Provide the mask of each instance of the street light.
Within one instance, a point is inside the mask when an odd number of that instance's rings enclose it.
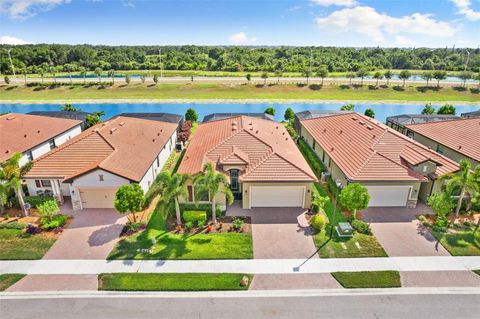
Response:
[[[467,58],[466,60],[465,67],[464,71],[467,71],[468,64],[470,55],[470,52],[467,50],[465,50],[467,54]]]
[[[339,193],[342,187],[342,184],[340,180],[338,178],[335,182],[336,186],[337,186],[335,198],[335,202],[333,214],[332,223],[330,230],[330,235],[329,239],[332,239],[333,235],[333,231],[335,227],[336,221],[336,216],[338,203],[338,199]]]
[[[15,83],[17,83],[17,79],[16,77],[15,70],[11,56],[10,51],[11,53],[12,48],[8,49],[7,51],[9,58],[9,59],[13,73],[15,81]]]

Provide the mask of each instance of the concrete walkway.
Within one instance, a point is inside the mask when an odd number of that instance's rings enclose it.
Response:
[[[236,273],[269,274],[320,273],[329,273],[337,271],[373,271],[386,270],[409,271],[463,271],[480,269],[480,256],[465,256],[461,257],[445,256],[432,256],[428,257],[393,257],[371,258],[327,259],[313,259],[309,260],[301,259],[260,259],[238,260],[119,260],[112,261],[104,260],[64,260],[0,261],[0,273],[49,274],[94,274],[116,272],[135,272],[148,273],[152,272],[179,273]]]

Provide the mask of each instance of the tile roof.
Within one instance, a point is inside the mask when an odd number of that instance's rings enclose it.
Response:
[[[407,125],[406,127],[410,130],[416,133],[424,136],[457,152],[475,160],[480,162],[480,118],[468,118],[464,119],[461,119],[443,122],[436,122],[432,123]]]
[[[302,126],[312,135],[316,142],[320,145],[351,181],[367,181],[371,180],[380,181],[403,181],[426,180],[423,176],[408,167],[408,163],[415,165],[427,159],[442,164],[437,167],[437,176],[458,170],[457,164],[451,160],[433,151],[375,120],[356,113],[334,115],[301,121]]]
[[[82,123],[82,121],[69,119],[53,118],[41,116],[24,114],[9,113],[0,116],[0,162],[7,160],[16,152],[24,152],[33,148],[57,136]]]
[[[214,163],[227,164],[235,163],[240,164],[245,163],[245,169],[240,172],[240,180],[245,181],[315,181],[316,178],[295,144],[282,124],[276,122],[245,116],[237,116],[230,118],[202,123],[198,127],[189,145],[178,170],[181,173],[197,174],[202,171],[204,164],[209,161]]]
[[[402,114],[400,115],[390,116],[386,118],[386,122],[393,122],[397,124],[404,125],[420,123],[427,123],[434,122],[451,120],[460,118],[459,116],[443,114]]]
[[[34,161],[33,168],[26,174],[25,178],[53,177],[71,179],[94,169],[99,168],[136,182],[140,181],[177,128],[177,124],[119,116],[90,128],[75,138]]]

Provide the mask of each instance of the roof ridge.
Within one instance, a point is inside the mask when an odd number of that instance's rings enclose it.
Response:
[[[239,134],[240,132],[244,131],[243,127],[242,129],[236,131],[219,143],[218,143],[215,145],[204,154],[206,155],[210,153],[216,149],[220,146],[224,144],[235,136]],[[209,121],[208,123],[210,123]]]

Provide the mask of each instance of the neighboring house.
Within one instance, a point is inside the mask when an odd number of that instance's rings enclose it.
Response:
[[[36,159],[81,133],[81,121],[77,120],[45,117],[33,115],[12,113],[8,113],[0,116],[0,163],[10,158],[14,153],[19,152],[23,154],[20,160],[20,166],[24,165],[28,162]]]
[[[305,119],[309,119],[338,114],[348,113],[350,111],[332,110],[307,110],[305,111],[299,112],[295,114],[294,123],[294,127],[296,131],[300,134],[301,130],[300,121]]]
[[[245,116],[238,116],[200,124],[191,140],[177,172],[195,175],[201,173],[205,163],[212,162],[218,171],[224,173],[229,177],[231,189],[236,200],[242,200],[242,208],[249,209],[255,207],[310,207],[313,184],[317,179],[288,133],[282,124],[268,120]],[[216,201],[222,208],[226,208],[226,198],[224,194],[218,194]],[[196,192],[190,184],[189,188],[189,198],[183,200],[189,202],[195,202]],[[196,199],[201,202],[210,200],[208,198]]]
[[[334,115],[299,121],[302,127],[300,135],[316,153],[319,158],[324,164],[334,180],[339,179],[344,186],[349,183],[356,182],[360,183],[367,187],[371,197],[369,206],[376,207],[390,206],[405,207],[415,207],[419,198],[425,201],[431,193],[439,191],[444,183],[438,177],[458,170],[458,165],[449,159],[412,140],[378,121],[354,112]]]
[[[112,208],[116,191],[120,186],[130,183],[138,183],[142,188],[146,192],[164,165],[175,146],[177,124],[169,123],[119,116],[89,128],[76,138],[34,161],[32,169],[24,176],[30,195],[43,194],[46,190],[61,202],[64,196],[71,196],[73,209],[92,208]]]
[[[452,121],[440,122],[424,124],[419,124],[407,125],[408,130],[407,134],[420,143],[457,162],[463,159],[467,159],[475,168],[480,162],[480,118],[471,117],[473,118],[460,119]]]
[[[462,118],[479,118],[480,116],[480,110],[476,111],[463,113],[461,115]]]
[[[213,113],[207,115],[203,117],[203,122],[207,122],[217,120],[225,119],[236,116],[247,116],[266,120],[275,121],[275,117],[271,115],[266,113]]]
[[[57,111],[33,111],[26,114],[33,115],[44,116],[48,117],[59,118],[67,119],[78,120],[82,122],[81,124],[82,128],[84,128],[86,124],[87,115],[93,115],[93,113],[91,113],[80,111],[64,111],[61,110]]]
[[[391,116],[386,118],[386,125],[398,131],[403,134],[407,135],[406,125],[415,124],[435,122],[450,120],[455,119],[459,119],[460,117],[454,115],[434,114],[404,114],[400,115]]]
[[[183,116],[175,114],[169,113],[122,113],[117,116],[132,117],[142,119],[152,120],[157,121],[177,124],[178,127],[177,132],[180,132],[181,129],[183,124],[184,120]]]

